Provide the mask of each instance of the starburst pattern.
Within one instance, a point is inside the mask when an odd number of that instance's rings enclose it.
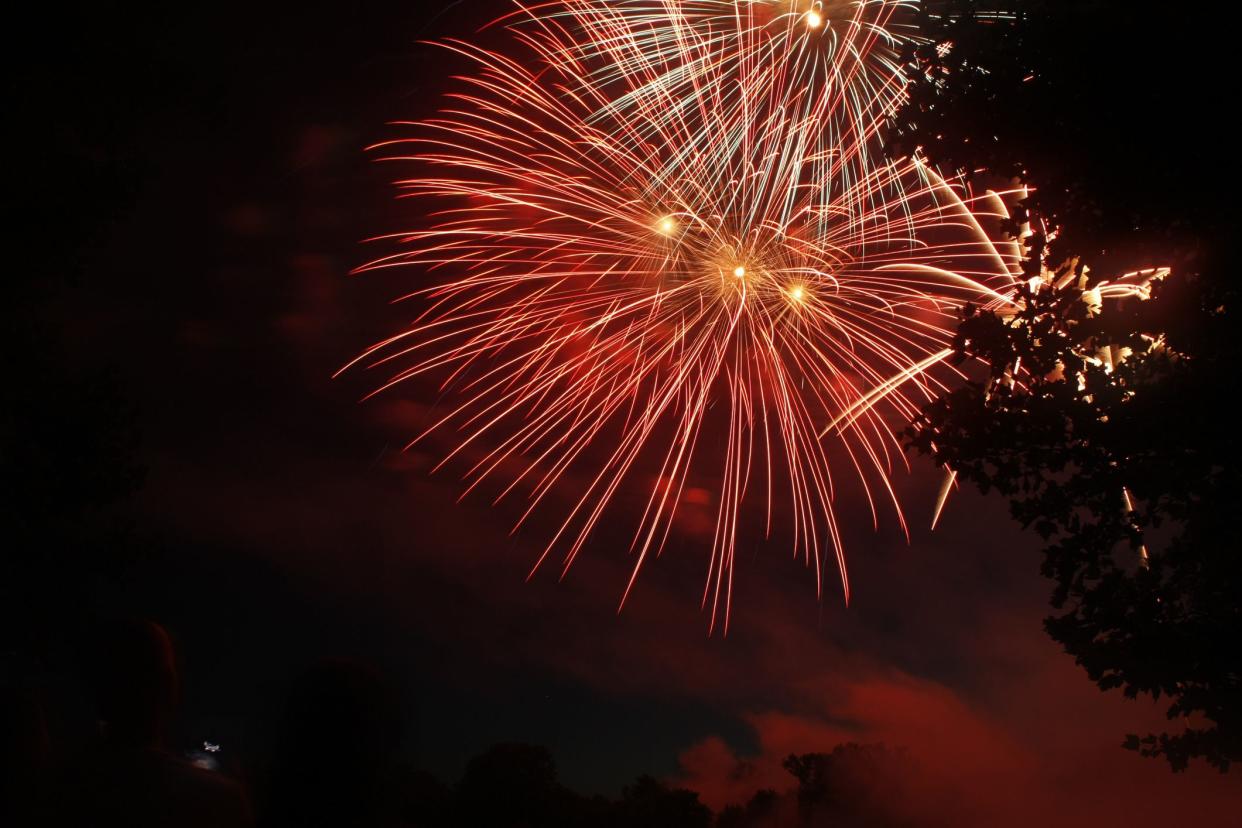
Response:
[[[420,376],[434,377],[449,400],[414,443],[435,432],[458,435],[445,460],[463,463],[467,492],[494,478],[499,499],[520,493],[530,500],[519,526],[572,474],[579,483],[536,568],[555,558],[563,571],[573,564],[622,486],[649,486],[633,537],[628,595],[643,564],[666,546],[692,477],[711,477],[716,516],[703,603],[727,627],[740,526],[787,521],[794,554],[805,557],[821,586],[825,560],[834,562],[848,599],[843,543],[832,501],[844,476],[862,489],[878,522],[884,500],[905,526],[889,476],[904,460],[893,428],[943,387],[951,370],[943,364],[962,304],[1002,307],[1013,288],[1019,249],[992,241],[983,225],[1005,211],[997,194],[972,195],[915,158],[886,161],[877,157],[875,135],[901,94],[888,20],[901,3],[859,2],[796,7],[774,2],[569,2],[529,9],[503,20],[513,48],[501,52],[458,41],[446,45],[474,66],[440,112],[376,149],[417,171],[399,185],[425,206],[426,226],[399,235],[400,250],[361,269],[407,267],[425,282],[407,297],[422,309],[411,327],[373,346],[352,363],[390,371],[377,394]]]

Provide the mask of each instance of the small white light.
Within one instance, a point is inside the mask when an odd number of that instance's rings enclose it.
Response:
[[[805,18],[808,27],[813,29],[821,26],[823,22],[822,16],[818,12],[811,10],[806,13]]]
[[[734,269],[733,273],[735,277],[739,278],[743,278],[746,274],[746,270],[744,266],[739,265]]]

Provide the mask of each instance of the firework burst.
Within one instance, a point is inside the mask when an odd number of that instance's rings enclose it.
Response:
[[[832,502],[843,471],[862,487],[876,522],[884,499],[905,527],[888,475],[904,460],[891,423],[943,388],[943,360],[962,304],[1003,305],[1012,288],[1018,250],[991,242],[980,221],[1005,209],[994,193],[975,198],[915,159],[876,163],[867,147],[893,101],[885,39],[855,19],[886,2],[816,5],[817,22],[757,3],[633,3],[571,3],[540,7],[508,21],[515,52],[503,54],[458,41],[447,45],[474,65],[437,116],[407,127],[410,134],[377,146],[387,159],[415,164],[416,174],[399,185],[427,205],[430,226],[398,235],[402,249],[361,269],[404,267],[435,277],[409,294],[421,310],[409,328],[373,346],[352,363],[390,372],[376,394],[423,375],[435,378],[450,401],[414,443],[436,432],[454,434],[456,447],[443,459],[464,464],[466,492],[496,478],[499,499],[519,494],[529,500],[519,527],[571,473],[580,483],[535,569],[555,559],[563,572],[574,562],[620,489],[653,478],[632,540],[634,563],[622,604],[644,563],[665,548],[693,477],[711,473],[716,517],[703,601],[713,620],[727,622],[740,525],[786,521],[794,552],[813,566],[821,589],[825,561],[834,561],[849,599],[842,538]],[[832,29],[842,9],[855,15],[850,37],[810,61],[789,31]],[[747,510],[748,493],[763,497],[767,509]],[[790,58],[781,72],[772,68],[777,55]]]
[[[810,178],[823,207],[847,192],[857,198],[882,199],[891,194],[858,184],[880,163],[879,131],[903,99],[905,86],[898,53],[903,43],[916,39],[909,21],[913,4],[899,0],[667,0],[571,0],[540,6],[505,19],[515,34],[547,62],[568,70],[563,82],[572,95],[595,105],[587,120],[597,124],[624,122],[634,136],[661,142],[660,132],[676,132],[684,141],[679,153],[698,156],[704,147],[747,152],[759,135],[768,155],[753,159],[762,166],[766,186],[787,199],[784,205],[766,205],[786,212],[769,216],[787,222],[801,184]],[[850,205],[850,216],[862,216],[875,206],[874,200]],[[686,160],[674,154],[665,169],[674,176],[682,171]]]

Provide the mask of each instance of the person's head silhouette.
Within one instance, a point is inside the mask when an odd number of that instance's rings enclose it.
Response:
[[[166,631],[154,622],[137,619],[121,619],[101,625],[95,636],[95,650],[92,667],[96,707],[104,740],[111,744],[157,748],[161,746],[176,704],[179,686],[173,645]]]

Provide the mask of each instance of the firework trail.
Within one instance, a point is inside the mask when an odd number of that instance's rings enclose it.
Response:
[[[760,17],[760,3],[622,1],[540,5],[504,22],[514,48],[505,54],[458,41],[446,45],[474,65],[437,116],[407,126],[410,135],[377,146],[388,159],[412,164],[417,173],[398,185],[425,204],[430,226],[398,235],[401,250],[360,269],[405,267],[438,277],[410,293],[421,313],[407,329],[378,343],[351,363],[389,372],[375,394],[420,376],[431,376],[452,401],[411,444],[437,432],[457,435],[446,458],[464,464],[467,493],[492,477],[501,482],[498,499],[520,494],[529,501],[518,527],[570,476],[578,482],[565,514],[534,569],[555,559],[563,572],[573,563],[622,486],[650,486],[630,547],[635,560],[623,603],[644,563],[664,549],[692,477],[714,472],[716,519],[703,603],[727,627],[739,526],[784,521],[794,548],[814,569],[821,590],[824,562],[834,559],[848,601],[843,544],[832,501],[842,470],[862,487],[876,523],[885,499],[905,526],[889,477],[904,458],[892,426],[945,387],[943,362],[962,304],[1002,307],[1012,290],[1019,250],[991,242],[980,221],[1005,211],[995,193],[974,197],[915,159],[879,163],[867,147],[898,93],[887,77],[891,39],[859,23],[813,59],[795,46],[789,12]],[[825,28],[833,13],[874,14],[873,28],[888,18],[872,8],[902,4],[869,2],[820,5],[814,28],[801,12],[801,30]],[[744,508],[750,492],[763,498],[766,509]]]
[[[743,149],[763,129],[777,130],[763,139],[771,155],[763,160],[768,185],[788,198],[778,219],[787,221],[801,183],[810,177],[824,207],[847,192],[865,201],[848,205],[850,217],[864,216],[892,193],[858,185],[878,165],[879,131],[904,98],[904,82],[898,49],[916,36],[909,22],[913,3],[890,0],[742,0],[619,0],[571,0],[542,6],[510,18],[512,30],[546,60],[580,74],[569,81],[575,94],[599,103],[592,124],[638,112],[641,117],[624,119],[643,138],[672,127],[685,139],[682,155],[697,154],[705,147]],[[673,175],[681,170],[681,159],[673,157],[666,169]]]

